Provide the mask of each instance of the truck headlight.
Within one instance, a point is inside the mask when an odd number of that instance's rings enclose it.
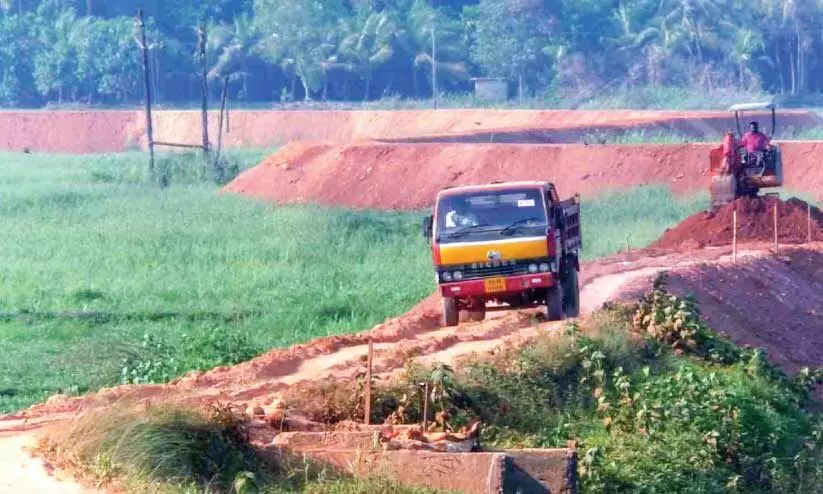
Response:
[[[452,277],[451,273],[446,271],[442,273],[442,277],[443,281],[449,282],[452,281]]]
[[[548,263],[541,263],[539,266],[539,271],[544,272],[548,272],[550,269],[550,267]]]
[[[463,273],[460,271],[455,271],[452,275],[454,280],[457,281],[459,281],[463,279]]]
[[[538,272],[538,268],[537,264],[531,263],[533,264],[529,264],[528,269],[529,273],[536,273]]]

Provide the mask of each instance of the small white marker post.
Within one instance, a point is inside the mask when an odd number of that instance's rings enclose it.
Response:
[[[733,262],[736,263],[737,261],[737,212],[736,208],[733,212]]]

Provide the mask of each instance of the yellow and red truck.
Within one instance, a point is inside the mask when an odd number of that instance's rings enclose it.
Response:
[[[432,214],[423,219],[423,233],[430,243],[438,287],[443,300],[443,316],[445,326],[458,325],[460,311],[466,311],[471,320],[483,320],[489,303],[505,304],[516,309],[545,305],[548,320],[558,320],[579,315],[579,253],[582,247],[579,195],[561,201],[554,185],[544,181],[517,181],[446,188],[437,194]]]

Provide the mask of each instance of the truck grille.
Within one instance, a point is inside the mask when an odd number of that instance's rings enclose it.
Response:
[[[528,264],[522,264],[520,265],[513,265],[494,267],[484,267],[486,266],[475,268],[467,267],[463,272],[463,279],[473,279],[491,276],[508,276],[513,275],[528,274]]]
[[[462,281],[496,276],[529,275],[528,266],[531,264],[538,264],[548,262],[548,259],[533,259],[531,260],[520,260],[515,263],[510,263],[495,266],[484,263],[479,263],[472,265],[453,266],[438,269],[438,279],[444,282],[443,277],[443,273],[448,272],[452,274],[457,271],[462,272]]]

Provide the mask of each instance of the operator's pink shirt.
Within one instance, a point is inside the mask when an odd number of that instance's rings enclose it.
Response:
[[[741,144],[746,147],[747,152],[763,151],[768,149],[769,141],[768,137],[764,133],[748,131],[741,139]]]

